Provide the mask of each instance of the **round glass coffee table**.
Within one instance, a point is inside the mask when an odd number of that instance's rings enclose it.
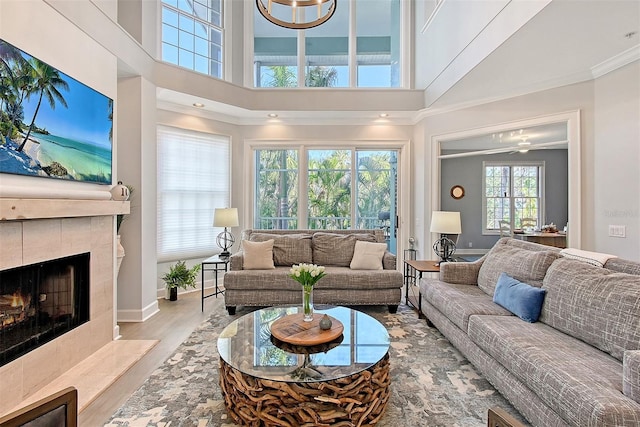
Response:
[[[286,315],[298,313],[301,308],[293,306],[265,308],[242,316],[227,326],[219,336],[217,345],[220,356],[220,383],[228,412],[235,422],[241,425],[271,425],[336,424],[344,421],[357,425],[372,425],[378,422],[383,413],[389,398],[389,336],[384,326],[370,315],[344,307],[331,307],[314,311],[314,317],[326,314],[340,321],[344,327],[343,335],[331,342],[312,347],[290,345],[271,337],[270,326],[274,321]]]

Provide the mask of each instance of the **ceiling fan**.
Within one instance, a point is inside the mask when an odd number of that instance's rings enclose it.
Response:
[[[533,144],[528,141],[521,141],[517,146],[513,146],[491,149],[473,151],[469,151],[451,154],[443,154],[439,155],[439,159],[455,158],[482,155],[505,153],[513,154],[518,153],[523,153],[533,150],[557,148],[566,147],[568,140],[564,140],[562,141],[557,141],[545,143]],[[525,142],[528,144],[519,145]]]

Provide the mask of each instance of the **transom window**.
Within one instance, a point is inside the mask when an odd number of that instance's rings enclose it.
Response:
[[[219,78],[223,77],[222,57],[223,35],[222,0],[162,0],[162,60],[176,65]]]
[[[397,0],[337,0],[336,12],[330,20],[317,27],[305,30],[293,30],[279,27],[266,20],[254,6],[254,86],[259,87],[402,87],[401,56],[401,27],[401,7],[410,7],[410,3]],[[299,13],[305,12],[300,8]]]
[[[538,227],[542,224],[544,199],[543,191],[544,185],[544,162],[506,163],[483,162],[483,232],[490,234],[499,233],[499,221],[507,221],[511,224],[513,229],[522,229],[522,218],[535,218]]]

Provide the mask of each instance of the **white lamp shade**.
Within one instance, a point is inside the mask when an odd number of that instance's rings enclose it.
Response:
[[[437,211],[433,211],[432,216],[430,230],[431,232],[445,234],[461,234],[461,225],[460,212]]]
[[[216,208],[214,211],[213,227],[237,227],[239,224],[237,208]]]

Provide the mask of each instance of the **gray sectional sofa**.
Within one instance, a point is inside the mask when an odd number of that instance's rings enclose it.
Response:
[[[326,274],[314,287],[313,299],[315,304],[352,305],[389,305],[389,312],[395,312],[401,300],[403,277],[402,273],[396,269],[396,256],[386,250],[383,256],[381,270],[355,270],[350,268],[356,241],[385,243],[383,230],[261,230],[250,229],[242,231],[242,241],[262,242],[274,239],[273,256],[275,269],[251,270],[244,269],[244,252],[242,248],[230,257],[230,269],[224,276],[225,296],[225,306],[230,314],[234,314],[237,306],[267,306],[293,304],[301,304],[302,298],[301,285],[287,276],[292,264],[311,263],[324,266]]]
[[[610,259],[601,267],[564,256],[558,249],[509,238],[500,240],[484,257],[473,263],[442,263],[439,279],[422,279],[420,286],[422,312],[513,405],[533,426],[640,426],[640,263],[614,258]],[[494,289],[502,271],[521,282],[546,290],[537,322],[531,323],[523,320],[492,301]]]

